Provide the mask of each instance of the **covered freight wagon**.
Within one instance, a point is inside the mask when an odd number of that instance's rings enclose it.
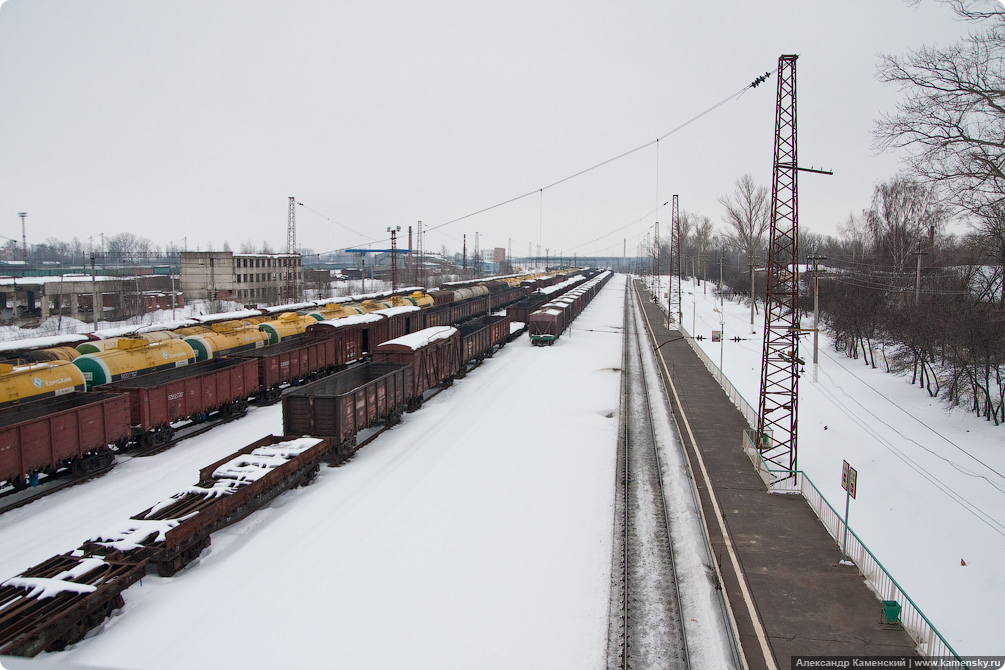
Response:
[[[424,329],[402,337],[387,341],[377,346],[372,353],[372,361],[377,362],[409,363],[412,368],[412,386],[409,396],[409,410],[417,409],[421,404],[424,392],[450,382],[460,371],[462,363],[460,333],[456,328],[448,326],[437,326]]]

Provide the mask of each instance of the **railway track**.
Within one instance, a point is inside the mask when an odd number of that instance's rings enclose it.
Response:
[[[115,460],[110,464],[82,475],[78,475],[62,470],[54,477],[49,478],[35,489],[11,490],[0,493],[0,515],[23,506],[67,488],[88,482],[110,472],[117,462],[137,457],[146,457],[156,455],[168,450],[182,441],[202,434],[218,426],[240,419],[247,414],[247,405],[237,413],[218,416],[204,422],[188,424],[164,434],[158,442],[149,446],[139,446],[133,449],[115,454]],[[392,425],[386,425],[379,428],[354,447],[357,450],[370,443]],[[482,359],[466,364],[458,376],[462,377],[482,363]],[[280,397],[263,405],[274,405],[287,393],[300,387],[300,385],[291,385],[283,388]],[[438,388],[427,396],[424,401],[436,396],[443,388]],[[338,460],[335,465],[342,464]]]
[[[624,342],[619,432],[615,529],[607,656],[607,668],[690,668],[689,657],[671,539],[670,522],[663,492],[659,447],[652,417],[653,405],[648,388],[660,389],[659,380],[648,380],[642,361],[643,338],[636,326],[636,307],[630,291],[626,291]]]

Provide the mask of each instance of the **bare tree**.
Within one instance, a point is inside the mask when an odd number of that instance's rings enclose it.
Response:
[[[1005,266],[1005,96],[1005,8],[991,0],[943,0],[960,17],[976,26],[965,39],[947,47],[922,47],[903,56],[885,55],[881,57],[878,72],[879,80],[895,85],[906,94],[894,113],[881,115],[873,135],[879,148],[906,148],[909,152],[906,162],[911,172],[926,181],[936,184],[953,206],[970,214],[975,234],[981,238],[988,265]],[[1005,300],[1005,291],[1000,287],[998,293]]]
[[[738,248],[750,258],[756,256],[763,245],[764,237],[769,225],[769,195],[767,187],[757,185],[752,175],[746,174],[736,180],[733,194],[719,197],[718,202],[726,208],[723,219],[727,227],[726,236],[731,246]]]
[[[851,258],[852,262],[856,262],[864,258],[866,245],[868,238],[868,230],[865,219],[864,213],[860,215],[849,214],[848,218],[844,222],[837,224],[837,230],[841,238],[848,246],[851,253]]]
[[[957,0],[949,3],[960,17],[983,24],[984,29],[972,31],[964,40],[945,48],[925,47],[911,51],[905,56],[881,55],[878,76],[881,81],[893,84],[906,93],[895,113],[880,115],[874,133],[879,148],[908,148],[911,152],[906,160],[911,171],[926,180],[941,184],[959,207],[975,212],[1002,201],[1005,191],[1005,104],[1002,97],[1005,85],[1005,9],[991,2],[988,12],[976,11],[976,3]]]
[[[153,246],[152,242],[146,238],[139,237],[131,233],[125,232],[110,237],[106,239],[106,247],[108,255],[124,262],[135,262],[151,253]]]
[[[948,217],[946,211],[936,198],[933,188],[905,177],[900,176],[874,187],[872,206],[865,213],[865,220],[876,251],[883,254],[892,264],[895,271],[903,273],[914,251],[919,251],[922,240],[932,240],[943,231]]]
[[[699,262],[699,266],[702,278],[706,275],[704,271],[714,234],[714,227],[711,220],[708,216],[696,215],[694,217],[695,228],[693,237],[694,241],[694,253]]]

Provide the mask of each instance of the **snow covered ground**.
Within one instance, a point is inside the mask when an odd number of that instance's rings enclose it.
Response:
[[[858,470],[857,499],[851,501],[849,525],[960,655],[1005,654],[1005,576],[1000,565],[1005,552],[1005,430],[961,411],[947,412],[942,404],[901,376],[891,375],[835,352],[824,334],[820,339],[818,367],[812,364],[812,335],[802,337],[799,356],[807,363],[799,384],[799,464],[839,513],[844,512],[845,494],[840,484],[843,459]],[[726,300],[720,316],[713,283],[701,286],[683,285],[683,327],[705,339],[698,344],[717,365],[722,355],[724,374],[756,410],[759,389],[763,310],[755,318],[756,335],[751,335],[749,306]],[[711,343],[712,330],[724,330],[723,343]]]
[[[118,668],[265,668],[290,667],[415,668],[600,668],[605,657],[625,277],[614,278],[554,347],[534,348],[523,336],[369,445],[341,468],[324,468],[312,486],[287,493],[247,519],[213,536],[212,545],[195,564],[168,580],[151,575],[125,592],[126,607],[97,633],[64,653],[47,655],[62,662]],[[195,482],[199,468],[268,433],[281,434],[281,407],[253,408],[248,417],[185,442],[158,456],[127,461],[99,480],[57,494],[0,517],[0,574],[11,576],[102,531],[116,528],[125,518]]]

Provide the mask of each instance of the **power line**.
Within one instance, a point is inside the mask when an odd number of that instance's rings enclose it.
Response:
[[[558,180],[547,185],[472,212],[428,228],[431,231],[478,215],[534,195],[540,195],[547,190],[628,156],[655,144],[679,131],[725,104],[740,97],[749,89],[754,88],[777,71],[771,70],[762,75],[749,84],[718,102],[659,137],[655,139]]]

